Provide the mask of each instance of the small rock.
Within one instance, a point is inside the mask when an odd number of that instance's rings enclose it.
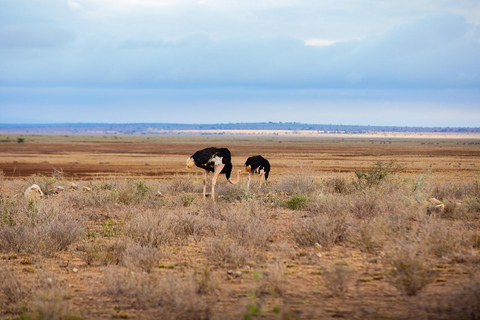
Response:
[[[40,188],[37,184],[33,184],[25,190],[24,195],[25,198],[32,200],[37,200],[44,197],[44,194]]]
[[[83,191],[87,191],[88,192],[92,190],[91,188],[84,186],[82,188]]]
[[[68,189],[72,190],[76,190],[78,189],[78,185],[73,182],[72,182],[68,185]]]
[[[54,193],[59,193],[65,191],[65,190],[66,189],[61,186],[56,186],[54,189]]]
[[[317,257],[321,258],[322,256],[322,254],[320,253],[315,254],[317,255]]]
[[[243,273],[240,271],[238,271],[228,270],[227,273],[231,278],[238,278],[242,277]]]
[[[77,274],[78,270],[77,268],[73,268],[72,270],[75,274],[76,272]]]

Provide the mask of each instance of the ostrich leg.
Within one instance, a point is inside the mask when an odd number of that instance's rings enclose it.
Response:
[[[215,165],[214,168],[214,174],[212,180],[212,189],[211,193],[212,195],[212,199],[215,203],[215,190],[214,190],[217,178],[220,173],[223,169],[225,165],[223,164],[221,165]]]
[[[266,172],[261,172],[260,175],[260,187],[261,187],[263,182],[262,178],[264,177],[265,173]]]
[[[207,180],[209,172],[208,169],[207,171],[206,169],[204,174],[203,181],[203,198],[205,201],[206,195]]]
[[[249,191],[249,187],[251,179],[253,173],[251,172],[249,172],[248,180],[247,185],[247,193]]]

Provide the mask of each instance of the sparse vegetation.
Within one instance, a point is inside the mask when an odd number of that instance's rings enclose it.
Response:
[[[245,184],[232,186],[219,179],[217,204],[201,198],[203,186],[200,175],[176,176],[158,181],[145,178],[105,177],[74,181],[79,188],[68,189],[72,179],[59,170],[50,176],[33,175],[25,179],[14,179],[2,175],[0,181],[0,318],[31,319],[132,318],[219,319],[310,319],[331,317],[405,319],[415,315],[427,319],[478,319],[478,270],[480,251],[480,187],[477,181],[452,182],[413,178],[403,175],[395,162],[383,161],[368,165],[348,174],[331,172],[326,176],[309,169],[287,172],[272,179],[262,187],[252,182],[249,194],[244,191]],[[47,196],[38,200],[24,199],[23,192],[32,183],[39,184]],[[429,211],[431,197],[444,204],[443,210]],[[54,192],[56,185],[64,186],[65,192]]]

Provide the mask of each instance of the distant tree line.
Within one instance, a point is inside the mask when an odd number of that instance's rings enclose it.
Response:
[[[7,133],[21,133],[62,134],[161,134],[173,130],[262,130],[311,131],[345,133],[353,134],[357,133],[384,132],[445,133],[480,133],[480,127],[418,127],[396,126],[354,125],[330,124],[307,124],[296,122],[260,122],[256,123],[230,123],[208,124],[187,124],[165,123],[125,123],[121,124],[99,123],[71,123],[49,124],[0,124],[0,132]]]

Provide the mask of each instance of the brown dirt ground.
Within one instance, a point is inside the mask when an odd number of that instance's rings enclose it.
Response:
[[[95,179],[104,177],[125,176],[159,179],[168,179],[174,175],[201,174],[200,170],[185,170],[185,160],[197,150],[211,146],[228,147],[232,153],[234,169],[241,168],[247,157],[260,154],[269,159],[272,166],[271,178],[276,179],[297,169],[310,170],[317,176],[350,175],[356,170],[362,170],[371,166],[375,161],[396,159],[404,168],[403,175],[415,177],[429,172],[431,179],[441,181],[472,181],[480,177],[480,140],[473,139],[383,138],[360,139],[356,138],[322,138],[232,137],[215,138],[207,137],[163,137],[156,140],[142,137],[131,138],[127,137],[122,141],[112,141],[104,142],[100,137],[93,141],[68,141],[47,137],[28,143],[0,143],[0,169],[7,178],[27,177],[33,174],[51,175],[54,170],[62,171],[67,178],[80,179]]]

